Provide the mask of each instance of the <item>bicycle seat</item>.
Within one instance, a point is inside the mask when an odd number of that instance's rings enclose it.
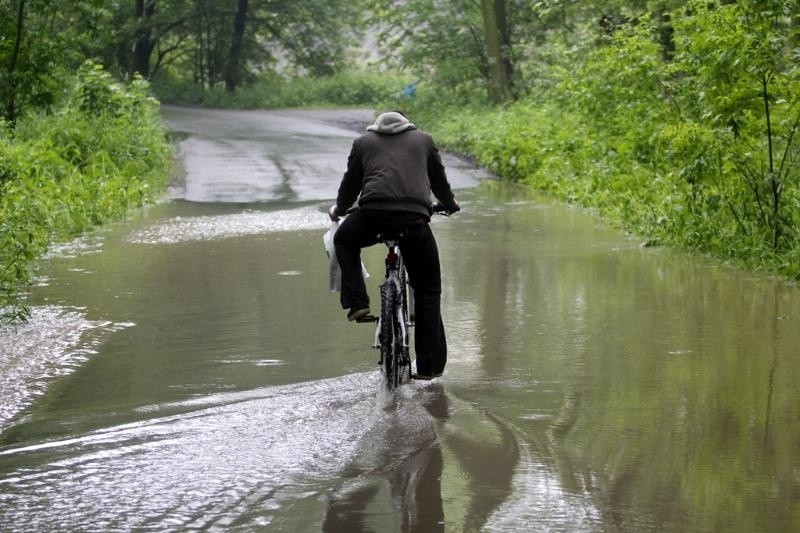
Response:
[[[398,241],[407,235],[407,230],[398,230],[400,231],[395,231],[380,233],[376,236],[380,242],[394,241]]]

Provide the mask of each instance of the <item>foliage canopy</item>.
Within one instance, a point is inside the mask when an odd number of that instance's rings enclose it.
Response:
[[[450,147],[469,153],[502,176],[547,190],[566,200],[592,207],[653,242],[676,245],[711,253],[719,257],[800,278],[800,160],[799,156],[800,94],[798,3],[786,0],[603,2],[564,2],[553,0],[513,6],[533,16],[513,38],[518,101],[497,109],[479,106],[441,113],[442,100],[422,103],[419,110]],[[438,114],[450,117],[447,123],[437,120]]]
[[[314,105],[365,105],[406,109],[448,147],[471,155],[506,179],[530,184],[571,202],[589,206],[653,242],[678,245],[800,279],[800,135],[800,6],[793,0],[383,0],[239,0],[221,3],[208,0],[73,0],[58,3],[41,0],[0,0],[0,102],[4,120],[0,183],[4,200],[35,183],[77,183],[76,171],[86,192],[109,186],[92,167],[105,158],[128,169],[136,165],[162,165],[163,137],[151,124],[157,116],[142,75],[162,99],[214,106],[267,107]],[[41,251],[44,237],[22,232],[4,218],[5,249]],[[50,213],[51,203],[21,202],[32,221],[41,215],[44,226],[78,228]],[[19,286],[24,268],[6,261],[2,292]],[[125,191],[120,206],[144,194],[115,181]],[[97,223],[108,216],[91,208],[71,206],[90,213],[87,219]],[[403,85],[413,83],[413,97],[403,93]],[[144,123],[131,118],[143,109]],[[104,68],[83,65],[87,58]],[[127,153],[140,154],[134,161],[125,159]]]

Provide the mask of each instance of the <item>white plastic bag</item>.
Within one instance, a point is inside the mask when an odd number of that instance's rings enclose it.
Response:
[[[329,259],[329,283],[331,291],[341,291],[341,271],[336,256],[333,242],[334,234],[338,230],[339,224],[338,222],[332,221],[329,229],[323,236],[323,241],[327,255]]]
[[[329,259],[329,282],[330,290],[338,292],[341,290],[341,272],[338,261],[336,257],[335,250],[333,242],[335,234],[339,226],[338,222],[332,221],[329,230],[323,236],[323,241],[326,252]],[[370,276],[362,260],[362,276],[366,279]]]

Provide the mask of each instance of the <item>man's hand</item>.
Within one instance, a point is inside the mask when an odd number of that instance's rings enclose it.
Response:
[[[432,212],[446,216],[449,216],[461,210],[457,202],[453,201],[449,206],[439,203],[435,203],[431,206]]]
[[[332,205],[329,209],[328,212],[330,219],[334,222],[338,222],[340,219],[336,205]]]

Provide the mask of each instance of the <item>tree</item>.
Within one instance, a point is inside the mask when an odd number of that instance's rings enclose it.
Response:
[[[489,95],[492,101],[498,103],[512,99],[511,84],[511,75],[512,67],[509,55],[510,47],[509,36],[506,18],[506,5],[505,0],[481,0],[484,31],[484,37],[486,45],[486,60],[488,68]]]
[[[132,68],[134,73],[138,73],[145,78],[149,78],[150,74],[150,58],[156,43],[153,33],[152,20],[156,10],[156,0],[136,0],[135,5],[135,18],[137,26],[135,33],[135,38],[133,46],[133,61]]]
[[[114,33],[117,37],[116,50],[116,61],[121,71],[127,75],[138,74],[147,79],[152,78],[160,68],[185,54],[188,35],[186,25],[193,0],[135,0],[131,11],[129,4],[116,4],[116,16],[114,22]]]
[[[795,189],[800,162],[797,155],[800,130],[800,100],[798,96],[800,72],[791,56],[796,52],[787,47],[794,5],[784,0],[742,0],[736,3],[695,1],[689,4],[693,15],[680,20],[681,32],[692,35],[676,58],[676,67],[681,69],[681,108],[686,116],[715,129],[719,135],[728,137],[728,142],[720,150],[720,158],[730,164],[736,172],[711,177],[722,196],[742,235],[746,238],[765,243],[774,252],[796,237],[796,209],[786,198]]]
[[[239,0],[236,14],[234,19],[230,50],[226,67],[225,83],[227,92],[234,92],[241,82],[244,59],[243,54],[243,45],[245,28],[248,12],[248,0]]]
[[[484,33],[484,26],[480,3],[470,0],[410,0],[403,2],[388,0],[370,0],[370,25],[376,29],[384,62],[412,72],[414,76],[448,94],[448,99],[469,100],[486,97],[490,77]]]
[[[12,124],[16,123],[17,113],[17,91],[18,87],[17,76],[17,68],[24,26],[25,0],[18,0],[18,4],[17,8],[13,44],[8,63],[7,78],[7,99],[5,109],[5,118]]]
[[[272,58],[282,57],[289,60],[288,70],[315,75],[330,75],[337,71],[345,61],[345,50],[358,32],[362,17],[360,2],[343,2],[339,0],[255,0],[253,24],[258,38],[251,48],[251,57],[254,63],[260,62],[264,50],[272,51]]]
[[[48,108],[64,94],[63,79],[77,69],[85,58],[102,55],[102,44],[107,42],[101,35],[108,32],[108,11],[103,8],[104,0],[72,0],[70,10],[47,0],[5,0],[0,2],[0,94],[0,113],[12,124],[29,108]]]
[[[246,84],[253,74],[274,69],[280,59],[287,70],[299,70],[316,74],[333,73],[344,61],[344,51],[354,30],[347,26],[358,20],[357,5],[336,0],[238,0],[234,2],[221,2],[213,0],[138,0],[132,13],[118,9],[118,23],[121,28],[118,61],[124,73],[148,71],[146,62],[148,58],[152,65],[148,72],[151,78],[158,73],[159,67],[170,65],[170,76],[208,88],[223,85],[231,92]],[[132,48],[137,56],[135,60],[129,59]]]

